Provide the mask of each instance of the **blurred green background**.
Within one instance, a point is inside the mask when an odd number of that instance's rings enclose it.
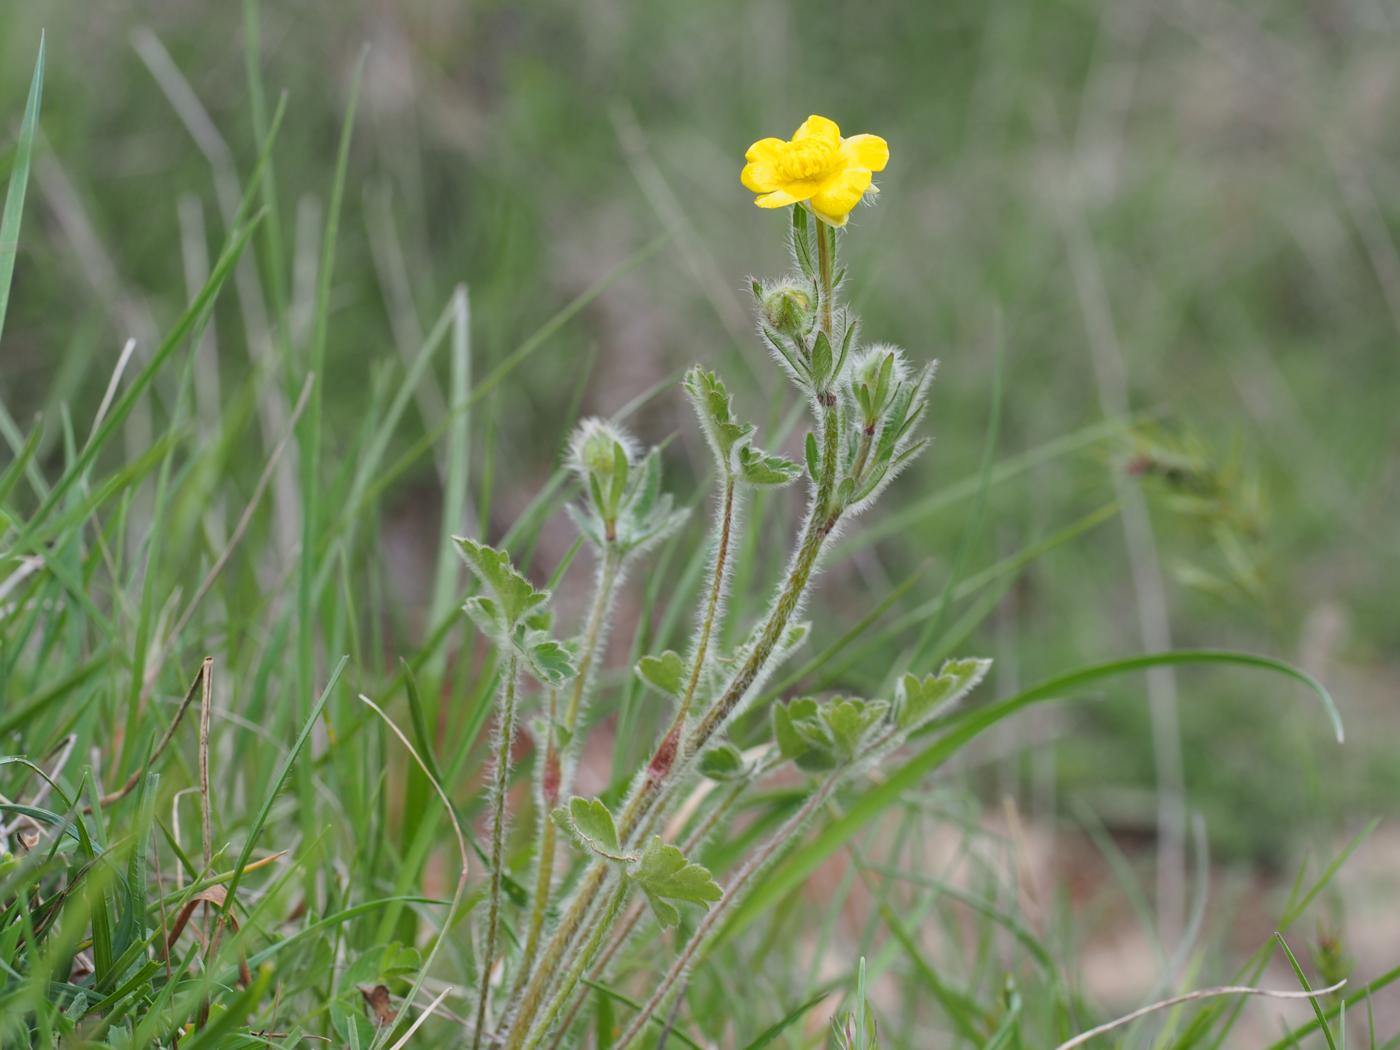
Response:
[[[1348,724],[1344,748],[1300,690],[1233,672],[1182,672],[1156,686],[1176,698],[1186,812],[1204,816],[1216,864],[1286,882],[1303,851],[1327,852],[1374,814],[1394,813],[1400,662],[1400,62],[1400,11],[1385,3],[1029,0],[929,3],[579,2],[266,4],[262,11],[263,83],[288,97],[275,171],[288,232],[313,253],[353,65],[369,47],[335,275],[326,396],[328,434],[354,432],[370,378],[412,349],[460,281],[470,288],[474,366],[483,374],[562,306],[664,234],[665,244],[613,281],[486,400],[474,423],[478,471],[495,462],[499,483],[483,533],[499,537],[557,462],[570,405],[608,415],[696,359],[722,369],[746,414],[776,426],[791,398],[753,338],[746,274],[776,274],[784,264],[781,217],[756,210],[737,180],[744,148],[760,135],[786,135],[812,111],[888,138],[893,153],[876,206],[858,210],[842,245],[866,335],[941,360],[930,425],[935,445],[867,523],[881,534],[825,577],[820,645],[868,611],[867,595],[925,565],[925,575],[884,615],[879,647],[853,646],[835,685],[859,688],[929,646],[930,615],[950,573],[966,577],[1119,499],[1123,509],[1033,563],[964,647],[998,657],[998,692],[1091,661],[1170,645],[1257,650],[1296,662],[1332,687]],[[246,176],[255,158],[239,4],[18,4],[0,9],[0,119],[17,126],[41,26],[49,39],[43,129],[0,362],[0,394],[18,419],[66,405],[90,415],[128,335],[142,346],[184,306],[189,245],[224,234],[210,166]],[[1091,812],[1126,843],[1155,836],[1159,764],[1178,747],[1141,680],[1021,724],[968,772],[991,800],[1008,795],[1049,828]],[[403,569],[399,599],[411,616],[432,561],[438,480],[429,461],[394,491],[385,558]],[[649,442],[675,436],[674,477],[704,460],[676,389],[649,400],[633,423]],[[216,356],[220,391],[234,391],[251,366],[237,312],[227,305]],[[977,475],[991,441],[994,486],[942,505],[923,498]],[[407,449],[443,406],[427,391],[401,438]],[[570,542],[562,516],[544,532],[542,563]]]

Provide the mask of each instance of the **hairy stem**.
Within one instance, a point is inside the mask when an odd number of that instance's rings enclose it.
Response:
[[[693,856],[723,816],[727,814],[753,781],[745,780],[734,785],[686,837],[679,848],[687,856]],[[612,960],[631,935],[637,924],[646,911],[645,903],[637,902],[629,908],[621,923],[599,956],[590,976],[595,982],[603,979]],[[551,1050],[558,1050],[564,1037],[587,998],[585,988],[575,992],[572,1004],[551,1045]],[[755,779],[763,774],[761,769]]]
[[[594,666],[604,635],[604,626],[611,608],[622,558],[616,545],[609,542],[604,551],[593,601],[585,626],[577,674],[573,681],[564,717],[564,725],[572,734],[576,727],[584,700],[592,683]]]
[[[596,953],[603,937],[618,914],[630,888],[626,875],[619,875],[619,884],[609,901],[605,912],[571,966],[560,989],[550,1001],[533,1033],[525,1044],[525,1050],[534,1050],[549,1032],[583,971]]]
[[[832,339],[833,319],[833,264],[831,248],[822,222],[818,220],[815,224],[815,231],[817,235],[818,257],[818,273],[820,284],[821,310],[821,326],[828,338]]]
[[[535,890],[526,943],[519,966],[522,975],[530,970],[537,952],[546,912],[552,882],[555,841],[555,826],[549,814],[557,802],[562,775],[554,724],[558,716],[558,690],[550,689],[550,695],[546,750],[537,770],[538,843],[536,853],[537,862]],[[517,989],[521,986],[518,978]]]
[[[684,742],[684,754],[693,757],[722,726],[766,666],[793,613],[800,604],[825,541],[839,518],[839,509],[831,506],[838,471],[839,423],[835,396],[830,390],[815,391],[816,414],[822,433],[822,452],[816,488],[799,545],[784,582],[758,638],[740,669]],[[553,978],[558,964],[595,904],[608,872],[607,862],[597,859],[586,872],[565,915],[559,921],[530,980],[511,1026],[506,1050],[517,1050]],[[689,766],[689,761],[664,763],[664,739],[645,774],[640,779],[617,824],[622,841],[630,841],[658,803],[665,787],[668,794],[679,770]],[[832,262],[829,244],[818,228],[821,293],[824,305],[821,325],[830,339],[832,328]],[[664,772],[660,777],[650,774],[660,758]]]
[[[704,917],[687,943],[675,959],[653,994],[615,1044],[616,1050],[626,1050],[642,1031],[652,1016],[664,1003],[676,983],[712,934],[740,900],[749,881],[788,844],[810,816],[823,805],[841,778],[843,770],[830,774],[794,814],[750,857],[734,876],[723,897]]]
[[[556,746],[553,722],[558,715],[551,707],[548,752],[539,768],[542,811],[537,844],[535,888],[526,942],[507,1014],[523,992],[537,955],[551,894],[557,841],[556,830],[549,813],[557,800],[569,791],[574,762],[561,760]],[[578,672],[572,683],[563,722],[570,739],[564,750],[576,750],[578,743],[577,728],[580,714],[592,683],[595,664],[605,638],[604,626],[613,603],[622,561],[617,545],[610,543],[605,549],[599,569],[594,598],[585,624]]]
[[[491,880],[485,945],[481,962],[481,982],[472,1048],[479,1050],[485,1029],[491,974],[494,964],[499,921],[504,861],[504,835],[506,819],[506,796],[508,784],[510,749],[514,734],[518,671],[518,656],[511,650],[503,684],[502,706],[496,722],[495,757],[491,851]]]
[[[662,739],[663,743],[652,762],[662,761],[668,764],[685,757],[680,751],[684,728],[708,655],[709,644],[718,610],[725,588],[735,497],[735,481],[732,473],[726,472],[725,487],[716,543],[711,584],[694,649],[692,666],[686,688],[672,722]]]

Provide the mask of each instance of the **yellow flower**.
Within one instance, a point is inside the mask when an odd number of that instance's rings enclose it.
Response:
[[[871,187],[872,172],[884,170],[890,156],[886,141],[877,135],[862,134],[843,139],[838,124],[827,118],[813,114],[800,126],[789,141],[769,137],[755,142],[748,150],[740,181],[758,196],[754,203],[761,208],[777,208],[803,202],[821,220],[835,227],[843,226],[852,210]]]

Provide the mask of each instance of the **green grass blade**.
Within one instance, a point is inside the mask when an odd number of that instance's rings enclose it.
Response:
[[[773,1043],[780,1035],[828,997],[830,993],[824,991],[803,1002],[745,1046],[744,1050],[759,1050]]]
[[[236,898],[236,892],[262,828],[266,823],[276,798],[285,785],[297,758],[308,740],[315,725],[326,705],[348,662],[348,656],[342,656],[337,663],[326,684],[304,722],[301,730],[291,748],[285,756],[278,771],[272,780],[270,789],[265,796],[262,805],[250,827],[228,886],[226,898],[222,910],[225,915],[230,911]]]
[[[1303,991],[1311,992],[1312,988],[1299,962],[1281,933],[1276,931],[1274,937],[1284,953]],[[1337,1050],[1337,1044],[1317,997],[1313,996],[1307,999],[1315,1014],[1317,1023],[1330,1050]]]
[[[0,215],[0,338],[3,333],[27,187],[30,171],[41,103],[44,72],[45,41],[42,33],[14,158],[3,211]]]

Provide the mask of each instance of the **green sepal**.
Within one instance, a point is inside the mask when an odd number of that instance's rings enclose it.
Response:
[[[809,368],[800,356],[796,356],[783,345],[785,337],[769,328],[766,324],[760,324],[760,330],[765,340],[785,365],[792,377],[800,384],[808,384],[811,380],[811,373]]]
[[[813,386],[817,389],[824,389],[832,377],[834,360],[830,339],[824,331],[818,331],[814,340],[811,356],[811,377]]]
[[[790,240],[790,249],[795,264],[807,278],[812,279],[816,277],[816,266],[815,249],[811,234],[811,218],[806,208],[799,205],[792,208],[792,222]]]

